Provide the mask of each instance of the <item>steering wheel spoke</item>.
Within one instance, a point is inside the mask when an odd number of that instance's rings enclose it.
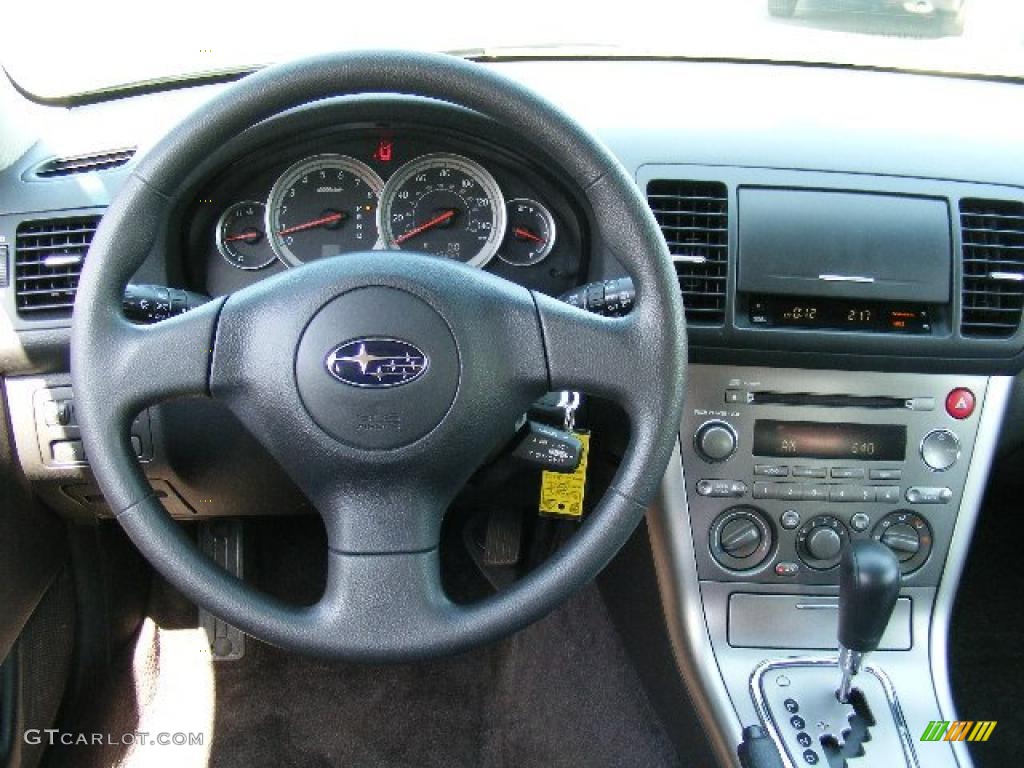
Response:
[[[431,476],[413,466],[397,463],[385,468],[373,467],[366,463],[341,464],[317,473],[320,479],[314,480],[308,472],[302,478],[304,489],[324,521],[330,550],[336,554],[355,555],[387,554],[432,551],[438,547],[444,513],[462,485],[453,479],[452,469],[431,465]]]
[[[659,363],[645,352],[641,330],[633,317],[615,318],[603,317],[539,294],[536,298],[544,341],[551,391],[575,390],[606,398],[627,407],[637,400],[638,391],[643,388]]]

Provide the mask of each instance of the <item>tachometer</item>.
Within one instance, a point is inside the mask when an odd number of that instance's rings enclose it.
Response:
[[[386,247],[421,251],[463,262],[481,268],[493,258],[504,237],[506,217],[504,198],[493,176],[474,160],[454,154],[439,153],[422,156],[404,165],[389,180],[381,196],[378,224]]]
[[[345,155],[325,154],[308,158],[297,163],[284,172],[271,189],[267,207],[267,228],[274,251],[285,264],[296,266],[305,262],[349,252],[372,249],[378,244],[377,211],[378,200],[384,185],[379,176],[366,164]]]

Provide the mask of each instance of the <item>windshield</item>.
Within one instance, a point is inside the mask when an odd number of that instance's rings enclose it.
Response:
[[[457,52],[471,55],[666,56],[844,64],[952,73],[1024,77],[1024,4],[1017,0],[709,0],[593,2],[446,0],[442,3],[406,2],[305,2],[220,4],[184,0],[162,4],[104,2],[56,4],[37,2],[10,3],[5,10],[5,44],[0,50],[0,60],[16,84],[38,97],[55,98],[159,80],[243,70],[282,60],[325,51],[379,47]]]

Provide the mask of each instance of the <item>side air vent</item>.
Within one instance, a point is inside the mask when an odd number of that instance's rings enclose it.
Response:
[[[134,156],[136,149],[132,147],[65,157],[59,157],[48,160],[35,169],[35,175],[40,178],[50,178],[112,169],[126,164]]]
[[[728,203],[726,187],[723,183],[679,180],[651,180],[647,187],[648,202],[661,228],[673,258],[685,307],[687,322],[693,325],[720,325],[724,323],[728,264]]]
[[[1024,203],[992,200],[962,199],[960,205],[963,268],[961,333],[966,337],[1007,338],[1014,335],[1020,327],[1024,305]]]
[[[70,316],[84,259],[98,224],[100,217],[96,215],[22,222],[16,231],[15,256],[15,277],[17,310],[20,315],[42,318]]]

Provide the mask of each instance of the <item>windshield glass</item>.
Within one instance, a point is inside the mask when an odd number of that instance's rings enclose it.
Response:
[[[15,83],[36,96],[53,98],[158,80],[240,70],[323,51],[379,47],[501,55],[538,55],[667,56],[845,64],[953,73],[1024,77],[1024,4],[1018,0],[695,0],[588,3],[535,0],[495,3],[484,0],[446,0],[442,3],[406,2],[353,2],[217,3],[182,0],[163,4],[104,2],[56,4],[36,2],[10,3],[5,10],[5,40],[0,59]]]

